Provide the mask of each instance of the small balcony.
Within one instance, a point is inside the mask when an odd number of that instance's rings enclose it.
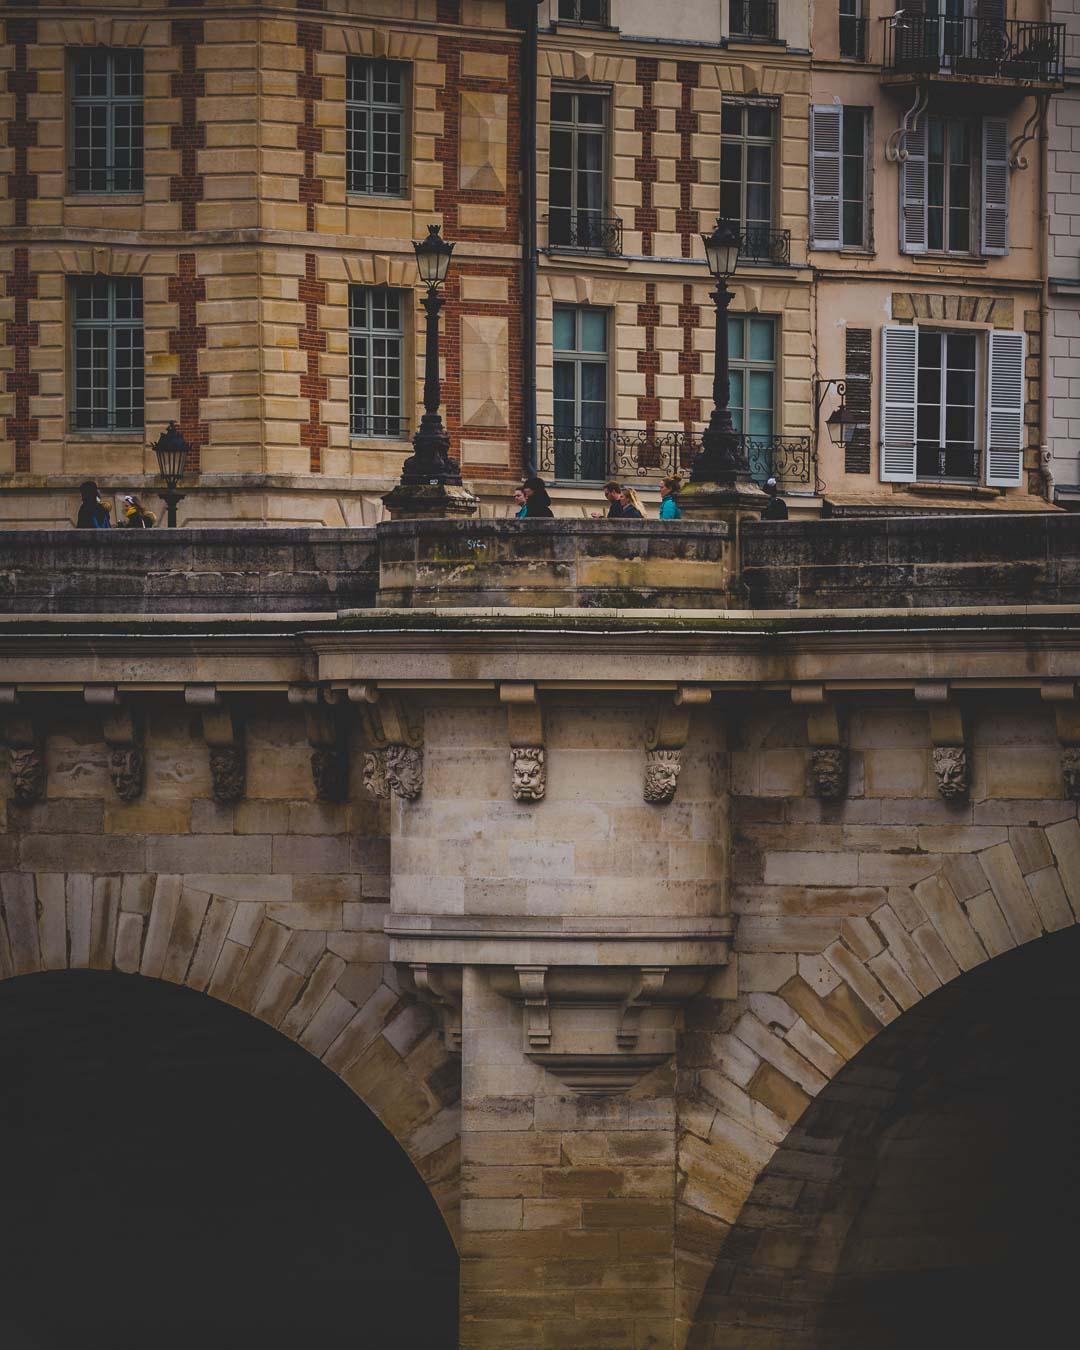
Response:
[[[729,0],[729,38],[738,41],[777,41],[777,0]]]
[[[884,82],[894,84],[927,80],[952,83],[992,82],[998,85],[1033,85],[1041,87],[1060,87],[1064,80],[1064,24],[912,14],[884,23]]]
[[[370,439],[394,441],[405,440],[409,434],[409,422],[407,418],[394,414],[354,413],[350,416],[350,437],[354,439]]]
[[[679,472],[687,473],[702,447],[702,433],[641,428],[574,427],[547,424],[539,426],[537,471],[542,477],[565,482],[603,482],[607,480],[656,479]],[[815,482],[811,437],[744,437],[740,438],[747,453],[753,478],[760,483],[774,476],[782,486],[811,491]]]
[[[787,229],[778,230],[760,226],[747,226],[741,231],[739,258],[740,262],[761,263],[777,266],[790,266],[790,252],[791,232]]]
[[[565,209],[554,209],[545,219],[549,249],[563,249],[609,256],[621,256],[623,249],[623,223],[620,217],[602,215],[596,212]]]

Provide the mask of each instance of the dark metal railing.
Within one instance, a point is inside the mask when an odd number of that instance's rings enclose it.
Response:
[[[736,38],[751,38],[773,40],[777,38],[777,7],[776,0],[729,0],[729,36]]]
[[[357,172],[349,171],[347,175],[347,193],[357,195],[403,197],[408,195],[408,177],[407,173],[371,172]]]
[[[143,410],[140,409],[125,413],[100,409],[74,409],[69,412],[69,425],[72,432],[142,432],[144,424]]]
[[[545,218],[548,234],[548,247],[553,248],[569,248],[591,252],[600,252],[610,255],[621,255],[623,246],[623,223],[620,217],[608,217],[589,211],[574,211],[567,209],[555,209]]]
[[[1064,78],[1064,24],[911,14],[885,24],[884,67],[901,72],[985,76],[1005,79],[1059,82]]]
[[[383,439],[394,440],[407,438],[409,430],[409,422],[407,418],[395,415],[382,415],[354,414],[350,419],[350,436],[355,437],[368,437],[374,439]]]
[[[101,195],[140,195],[144,189],[144,175],[141,167],[121,169],[75,166],[68,169],[67,180],[68,191],[72,194]]]
[[[760,226],[748,226],[743,228],[740,238],[739,261],[764,262],[785,266],[790,264],[790,248],[791,232],[787,229],[777,230]]]
[[[839,14],[839,51],[842,58],[852,59],[861,61],[866,59],[866,51],[867,19],[862,16]]]
[[[602,482],[607,479],[662,477],[678,472],[688,472],[702,447],[702,433],[679,430],[651,430],[644,428],[571,427],[556,425],[540,425],[537,473],[556,480]],[[747,453],[753,478],[762,484],[771,475],[784,485],[812,485],[814,481],[811,437],[744,437],[739,437]]]
[[[923,480],[979,481],[981,468],[981,451],[970,447],[945,447],[920,445],[916,447],[916,479]]]

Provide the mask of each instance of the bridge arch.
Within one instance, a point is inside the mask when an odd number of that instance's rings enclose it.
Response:
[[[1030,993],[1025,1009],[1045,1009],[1039,983],[1065,997],[1069,960],[1080,966],[1080,825],[1072,817],[1044,827],[1012,828],[1000,842],[948,857],[942,867],[910,888],[892,888],[888,903],[870,915],[844,919],[840,938],[820,955],[830,977],[824,990],[795,975],[772,994],[744,996],[726,1016],[707,1063],[693,1072],[694,1097],[679,1144],[683,1183],[679,1236],[688,1350],[711,1350],[737,1331],[755,1349],[840,1350],[849,1343],[836,1317],[849,1316],[852,1344],[908,1345],[838,1310],[836,1289],[860,1287],[851,1247],[883,1211],[875,1187],[886,1175],[894,1189],[900,1185],[900,1139],[915,1107],[939,1121],[927,1136],[942,1157],[948,1156],[947,1095],[918,1097],[919,1068],[936,1063],[939,1082],[948,1053],[963,1067],[962,1046],[982,1065],[980,1036],[1000,1041],[1018,995],[1009,988],[1013,977]],[[1026,1013],[1010,1036],[1011,1064],[1020,1067],[1037,1023]],[[789,1297],[801,1279],[814,1298]],[[1065,1089],[1071,1112],[1077,1085]]]
[[[455,1241],[459,1213],[460,1065],[447,1050],[429,1009],[399,987],[393,967],[382,961],[382,934],[328,929],[318,906],[277,905],[261,898],[256,879],[219,877],[220,890],[213,892],[185,882],[179,874],[0,873],[0,978],[54,971],[87,969],[145,976],[207,994],[257,1018],[303,1048],[344,1081],[400,1145],[426,1183]]]

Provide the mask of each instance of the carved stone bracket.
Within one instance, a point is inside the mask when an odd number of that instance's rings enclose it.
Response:
[[[503,682],[499,688],[499,697],[507,711],[507,726],[510,749],[509,755],[512,768],[512,792],[516,801],[540,801],[546,793],[546,759],[542,712],[534,684],[521,682]]]
[[[137,799],[143,791],[144,779],[143,729],[141,719],[129,705],[117,699],[117,703],[102,715],[103,738],[110,749],[109,773],[115,790],[121,800],[131,802]]]
[[[213,796],[217,802],[224,804],[242,800],[246,785],[246,763],[243,725],[213,685],[190,685],[185,688],[185,701],[201,711],[204,738],[208,747]]]
[[[682,753],[689,736],[690,720],[694,707],[706,706],[711,700],[711,689],[699,686],[679,686],[671,699],[658,699],[651,705],[645,732],[646,761],[643,788],[643,799],[653,804],[667,804],[674,800],[682,764]]]
[[[916,701],[925,703],[928,709],[933,767],[938,793],[942,800],[956,802],[966,800],[970,790],[970,768],[962,711],[955,701],[950,700],[948,684],[943,682],[920,682],[914,689]]]
[[[349,749],[348,724],[343,705],[336,699],[328,706],[325,700],[332,691],[321,691],[315,686],[291,686],[288,693],[289,702],[303,706],[308,741],[312,748],[310,766],[317,800],[328,802],[341,802],[347,800],[349,787]]]
[[[31,805],[45,797],[47,777],[45,754],[45,741],[40,729],[30,716],[8,717],[4,727],[4,739],[9,749],[13,797],[16,803],[24,806]]]
[[[391,791],[404,800],[411,801],[418,799],[421,794],[423,785],[423,751],[407,745],[392,742],[384,752],[385,778]]]
[[[391,794],[386,772],[386,751],[382,749],[371,750],[363,753],[362,782],[363,789],[372,797],[378,800],[387,800]]]
[[[387,797],[391,791],[404,800],[413,801],[421,795],[423,784],[423,729],[415,710],[397,696],[384,694],[369,683],[349,686],[348,699],[360,708],[365,742],[372,748],[364,755],[363,786],[374,797]]]
[[[1076,698],[1076,681],[1048,681],[1041,686],[1041,695],[1043,700],[1053,704],[1057,734],[1061,749],[1061,762],[1063,789],[1066,799],[1080,800],[1080,703]]]
[[[433,1007],[439,1020],[445,1046],[451,1052],[460,1053],[462,1048],[462,970],[460,966],[441,966],[422,964],[413,964],[408,967],[415,990],[420,998]]]
[[[807,705],[806,723],[808,743],[810,747],[810,784],[814,795],[824,801],[838,801],[846,797],[849,774],[849,758],[843,722],[840,710],[835,703],[828,701],[826,691],[822,685],[793,686],[791,692],[792,702]]]

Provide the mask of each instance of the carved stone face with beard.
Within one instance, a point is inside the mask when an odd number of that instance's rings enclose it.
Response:
[[[967,752],[964,747],[950,746],[933,748],[933,764],[939,795],[945,800],[958,800],[967,796],[969,789],[969,774]]]
[[[389,745],[385,753],[385,768],[386,778],[392,791],[402,799],[411,801],[417,799],[421,794],[423,782],[423,751],[401,744]]]
[[[126,748],[113,748],[110,758],[109,772],[116,792],[120,799],[127,802],[135,801],[141,793],[143,785],[143,754],[138,745]]]
[[[512,788],[514,799],[522,801],[532,801],[541,800],[545,794],[546,785],[545,752],[543,747],[513,747],[510,751],[510,757],[513,769],[513,783]]]
[[[34,745],[27,747],[17,748],[13,747],[10,751],[10,763],[13,795],[16,802],[21,805],[29,805],[41,799],[45,792],[46,774],[44,756],[40,746]]]
[[[681,769],[681,751],[677,749],[659,749],[647,752],[643,795],[645,801],[656,804],[670,803],[674,798]]]
[[[387,800],[390,795],[390,788],[386,774],[385,751],[376,750],[363,753],[362,786],[369,795],[378,800]]]
[[[1068,746],[1062,749],[1062,764],[1063,784],[1066,797],[1072,800],[1080,799],[1080,747]]]
[[[813,750],[811,758],[811,782],[814,795],[823,800],[838,800],[844,796],[847,787],[848,771],[848,762],[847,751],[841,747],[823,747]]]

